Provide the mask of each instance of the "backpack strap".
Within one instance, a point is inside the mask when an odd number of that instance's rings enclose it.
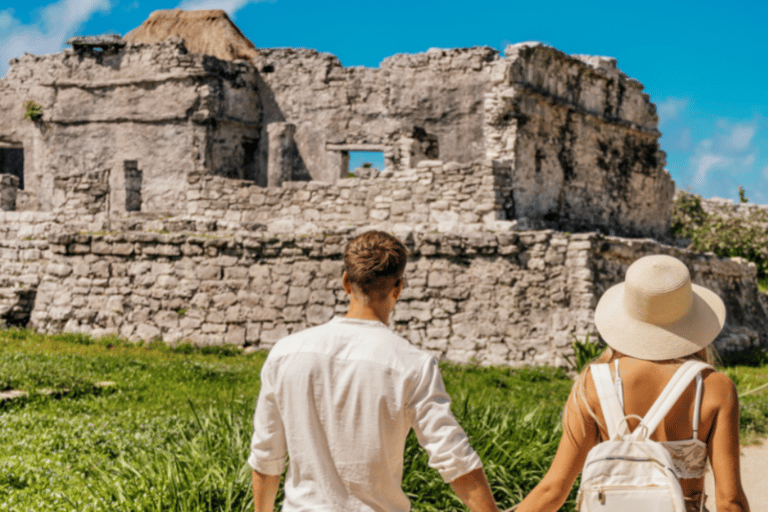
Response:
[[[638,440],[645,434],[645,437],[649,436],[657,429],[661,422],[674,405],[691,382],[702,370],[713,367],[705,363],[699,361],[689,360],[684,363],[676,372],[673,376],[638,427],[632,434],[633,439]]]
[[[703,378],[702,374],[698,373],[696,376],[696,392],[694,410],[693,425],[693,434],[692,439],[698,439],[698,430],[700,419],[701,402],[702,398]]]
[[[619,363],[620,359],[617,358],[614,362],[614,366],[615,380],[614,380],[618,401],[622,411],[624,411],[624,407],[623,386],[620,375],[619,367]]]
[[[610,373],[610,368],[608,364],[592,364],[590,366],[592,379],[596,388],[607,430],[609,435],[609,439],[613,440],[626,434],[627,432],[626,422],[621,423],[621,428],[619,425],[625,415],[618,398],[615,386]]]

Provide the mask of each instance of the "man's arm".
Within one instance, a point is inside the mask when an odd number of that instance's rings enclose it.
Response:
[[[497,508],[479,458],[470,445],[466,434],[457,421],[450,409],[451,400],[445,389],[437,362],[433,357],[422,366],[419,378],[413,379],[416,383],[409,406],[413,414],[413,428],[420,445],[429,453],[429,466],[438,470],[445,481],[449,483],[460,498],[472,512],[497,512]]]
[[[274,507],[275,501],[279,486],[280,480],[280,475],[266,475],[253,470],[252,474],[254,502],[254,512],[272,512]]]
[[[253,470],[252,475],[254,502],[254,512],[272,512],[280,481],[280,475],[285,470],[286,452],[286,443],[284,427],[280,415],[270,373],[271,363],[269,356],[261,371],[261,386],[254,418],[254,431],[251,442],[251,452],[248,459],[248,463]]]
[[[459,497],[472,512],[499,512],[492,494],[484,472],[482,468],[478,468],[450,482],[450,485]]]

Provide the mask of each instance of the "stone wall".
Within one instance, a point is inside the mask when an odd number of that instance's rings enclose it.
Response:
[[[415,166],[419,158],[410,161],[415,127],[434,136],[439,145],[430,157],[466,163],[482,159],[484,155],[482,95],[489,89],[491,66],[498,58],[498,51],[485,47],[448,50],[436,49],[416,55],[396,55],[384,60],[378,69],[358,67],[345,68],[335,56],[307,49],[284,48],[259,50],[260,55],[253,59],[262,79],[260,93],[264,107],[264,125],[274,122],[289,122],[296,126],[296,144],[310,175],[316,180],[333,182],[346,174],[340,151],[327,150],[327,144],[365,144],[381,148],[391,163],[403,161],[404,168]],[[266,159],[266,147],[261,154]]]
[[[38,57],[30,55],[12,61],[8,74],[0,80],[0,107],[5,120],[0,127],[0,143],[23,148],[25,189],[34,194],[26,208],[47,211],[54,209],[55,179],[106,171],[109,175],[110,197],[108,202],[115,212],[124,212],[126,199],[124,166],[126,162],[135,162],[142,173],[142,211],[183,210],[186,177],[196,171],[255,180],[264,169],[256,168],[261,113],[254,67],[248,64],[228,62],[202,55],[188,54],[181,39],[170,39],[154,45],[125,45],[116,51],[100,52],[82,49]],[[34,121],[24,119],[24,103],[30,99],[43,109],[42,119]]]
[[[192,176],[187,194],[188,214],[201,218],[251,224],[275,225],[280,230],[288,231],[292,228],[304,233],[315,232],[329,226],[350,226],[377,225],[383,228],[436,230],[441,232],[472,231],[497,224],[503,217],[503,204],[497,199],[504,196],[504,176],[498,175],[493,167],[480,163],[463,165],[453,162],[421,161],[416,168],[370,178],[344,178],[334,184],[312,181],[286,182],[280,187],[261,188],[248,181],[228,180],[213,176]]]
[[[754,226],[768,232],[768,225],[765,220],[768,216],[768,205],[758,205],[751,203],[736,203],[731,200],[719,198],[705,199],[700,200],[702,208],[706,213],[713,214],[717,214],[726,218],[735,217],[741,218],[746,222],[760,222]]]
[[[66,231],[49,219],[41,219],[38,228],[22,238],[0,239],[0,316],[10,323],[29,316],[32,327],[45,331],[85,331],[98,335],[113,333],[136,339],[188,340],[203,344],[229,343],[254,348],[269,348],[277,339],[345,312],[348,301],[340,286],[342,252],[349,238],[360,230],[351,228],[304,235],[245,231],[160,233],[144,231],[100,234]],[[594,331],[592,311],[602,290],[621,280],[627,265],[636,258],[651,253],[671,253],[687,263],[696,282],[717,290],[726,300],[730,325],[717,344],[722,349],[747,346],[760,336],[764,345],[768,313],[760,304],[754,278],[754,266],[743,261],[699,255],[646,240],[629,240],[590,233],[572,234],[544,231],[529,232],[444,234],[411,231],[399,233],[411,252],[406,287],[392,317],[392,327],[420,346],[450,360],[466,361],[472,358],[486,364],[563,364],[573,338]],[[179,230],[193,226],[193,220],[174,219]]]
[[[602,57],[570,56],[539,43],[522,43],[506,48],[506,58],[496,62],[493,74],[493,89],[485,97],[485,131],[488,158],[509,171],[512,193],[507,199],[508,219],[527,218],[561,230],[586,229],[631,236],[666,237],[669,229],[674,184],[665,168],[665,153],[659,149],[655,108],[639,82],[626,76],[616,68],[616,59]]]

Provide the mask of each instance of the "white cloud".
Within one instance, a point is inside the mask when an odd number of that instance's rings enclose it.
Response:
[[[9,59],[20,56],[27,52],[39,55],[57,52],[63,47],[65,40],[69,37],[96,12],[106,12],[111,8],[110,0],[60,0],[44,7],[39,18],[29,25],[21,24],[13,15],[10,9],[0,12],[0,27],[5,28],[0,36],[0,76],[4,76],[7,69],[7,63]]]
[[[705,187],[714,171],[723,171],[717,175],[722,181],[711,185],[720,187],[725,186],[721,179],[734,183],[739,182],[752,172],[756,157],[757,149],[752,142],[757,131],[757,119],[744,122],[733,123],[721,118],[716,124],[717,133],[713,136],[699,142],[691,157],[690,162],[694,172],[693,183],[698,187]]]
[[[13,13],[14,13],[13,9],[7,9],[0,12],[0,30],[5,30],[9,29],[14,22]]]
[[[738,151],[743,150],[749,147],[756,130],[756,126],[742,125],[735,125],[728,139],[728,144],[736,150]]]
[[[695,173],[693,181],[697,186],[705,186],[709,172],[714,169],[726,166],[730,163],[730,160],[722,155],[707,153],[703,153],[693,157],[691,161],[695,168]]]
[[[664,124],[679,118],[682,113],[687,109],[688,103],[688,99],[671,97],[656,105],[660,124]]]
[[[253,3],[257,3],[263,0],[184,0],[176,7],[183,10],[195,10],[218,9],[224,10],[232,18],[236,12],[247,5]]]

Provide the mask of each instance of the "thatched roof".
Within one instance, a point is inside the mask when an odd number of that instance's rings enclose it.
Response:
[[[178,9],[172,10],[159,10],[152,13],[149,18],[138,27],[124,36],[123,40],[134,43],[154,43],[162,41],[170,37],[177,36],[184,39],[186,47],[190,53],[200,53],[214,56],[224,60],[247,59],[258,55],[258,51],[252,43],[229,18],[224,10],[211,10],[185,11]]]

